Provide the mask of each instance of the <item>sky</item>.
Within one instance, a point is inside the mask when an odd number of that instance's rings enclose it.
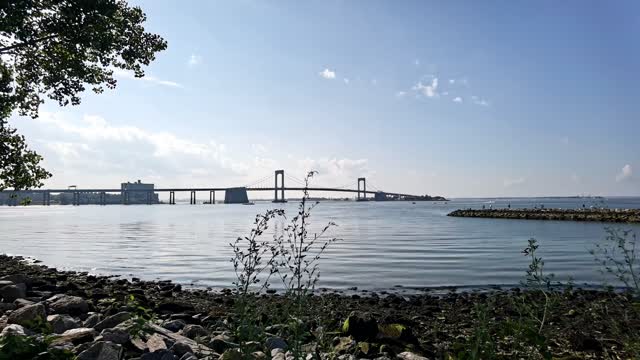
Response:
[[[39,119],[14,117],[11,122],[45,158],[44,165],[55,175],[45,183],[47,187],[119,187],[120,182],[139,179],[161,186],[243,186],[272,175],[277,168],[300,179],[308,169],[320,171],[313,184],[320,186],[356,185],[357,177],[366,177],[368,189],[456,197],[601,195],[610,196],[640,196],[640,107],[638,85],[640,81],[640,3],[633,1],[444,1],[270,1],[266,0],[198,1],[145,0],[129,2],[143,8],[148,17],[146,28],[166,38],[168,46],[139,80],[119,70],[117,89],[98,95],[87,91],[80,106],[62,108],[49,101],[42,106]]]

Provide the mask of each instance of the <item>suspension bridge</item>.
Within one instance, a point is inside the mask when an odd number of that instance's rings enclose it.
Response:
[[[34,189],[17,191],[5,190],[0,193],[29,196],[33,204],[51,205],[51,194],[72,194],[70,204],[75,205],[91,203],[101,205],[107,205],[108,194],[119,194],[121,204],[151,204],[160,203],[158,193],[168,193],[168,204],[176,204],[176,193],[190,193],[190,204],[197,204],[197,193],[208,193],[208,204],[216,204],[216,193],[224,192],[224,203],[232,204],[239,203],[249,203],[248,192],[274,192],[273,202],[286,202],[285,191],[306,191],[311,193],[315,192],[346,193],[356,194],[356,200],[363,201],[409,200],[422,198],[422,196],[382,191],[370,184],[368,191],[366,178],[360,177],[357,181],[339,186],[307,186],[304,180],[287,174],[282,170],[276,170],[274,175],[269,175],[241,187],[208,187],[186,188],[155,188],[154,184],[134,183],[123,183],[119,189],[89,188],[84,189],[71,186],[66,189]],[[81,201],[82,197],[87,198],[87,194],[93,195],[94,201]],[[285,186],[285,179],[289,182],[294,186]]]

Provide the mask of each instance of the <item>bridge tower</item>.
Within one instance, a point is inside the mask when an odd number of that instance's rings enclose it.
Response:
[[[274,185],[275,192],[274,203],[282,203],[286,202],[284,188],[285,190],[284,177],[284,170],[276,170],[275,173],[275,187]],[[281,178],[281,185],[279,188],[278,182],[279,174]],[[281,194],[280,198],[279,198],[278,194],[279,190]]]
[[[360,178],[358,178],[358,184],[357,188],[358,190],[357,195],[357,199],[358,201],[362,200],[366,200],[366,178],[362,177]],[[361,182],[363,185],[362,191],[361,188]],[[362,198],[361,196],[362,193]]]

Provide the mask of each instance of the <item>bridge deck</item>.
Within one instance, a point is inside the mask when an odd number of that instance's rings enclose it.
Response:
[[[0,192],[17,193],[99,193],[103,192],[108,193],[121,193],[122,189],[111,189],[107,188],[103,189],[44,189],[22,190],[18,191],[6,190]],[[189,192],[194,191],[198,192],[207,191],[225,191],[232,188],[158,188],[153,190],[153,192]],[[351,193],[356,193],[360,192],[366,194],[376,194],[378,191],[350,189],[343,189],[324,187],[309,187],[308,191],[336,192]],[[246,191],[274,191],[277,189],[273,187],[263,188],[258,188],[248,187]],[[400,193],[384,192],[386,194],[390,196],[396,196],[411,197],[417,195],[404,194]],[[284,191],[303,191],[305,187],[285,187]],[[128,190],[131,192],[143,192],[146,190]]]

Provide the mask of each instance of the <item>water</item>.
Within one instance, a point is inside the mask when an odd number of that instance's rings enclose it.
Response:
[[[458,208],[503,207],[531,207],[542,204],[546,207],[578,208],[583,204],[616,208],[640,208],[640,198],[615,198],[602,200],[592,199],[460,199],[446,203],[416,202],[323,202],[314,210],[313,225],[318,228],[329,220],[340,225],[331,233],[342,239],[326,252],[321,263],[321,278],[319,286],[342,289],[356,286],[362,289],[380,290],[401,286],[407,288],[451,286],[477,286],[517,284],[522,279],[528,261],[521,253],[529,238],[534,237],[540,241],[540,255],[544,258],[547,268],[561,280],[571,276],[577,284],[585,283],[596,284],[603,280],[588,250],[605,237],[605,224],[599,223],[469,218],[446,217],[447,213]],[[146,279],[169,279],[188,285],[222,287],[230,285],[234,278],[229,244],[238,236],[248,234],[255,215],[276,205],[259,201],[255,206],[221,205],[91,206],[60,206],[0,207],[0,252],[34,257],[53,267],[98,273],[140,277]],[[296,203],[284,204],[289,213],[295,212]],[[622,225],[636,230],[640,235],[640,225]]]

